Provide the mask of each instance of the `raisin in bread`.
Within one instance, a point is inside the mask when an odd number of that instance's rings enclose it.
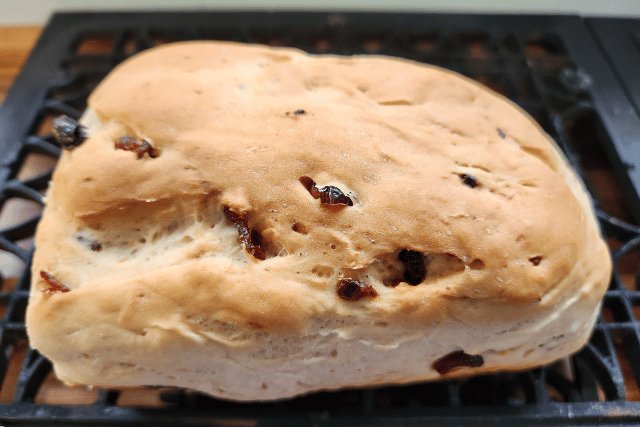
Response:
[[[611,262],[586,192],[552,141],[531,118],[505,98],[453,72],[400,59],[371,56],[311,56],[298,50],[216,42],[189,42],[153,48],[119,65],[92,93],[82,127],[66,134],[72,141],[55,170],[37,235],[27,324],[31,345],[52,360],[56,374],[67,383],[114,387],[145,385],[180,386],[232,400],[276,400],[318,390],[410,383],[540,366],[576,352],[588,340],[610,277]]]

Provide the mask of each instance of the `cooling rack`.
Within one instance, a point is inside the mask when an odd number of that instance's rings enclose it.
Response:
[[[632,49],[625,57],[635,59],[640,51],[640,26],[636,20],[586,20],[573,16],[476,15],[397,13],[264,12],[191,12],[171,13],[58,13],[53,16],[0,108],[0,379],[0,425],[170,425],[174,424],[239,426],[304,425],[374,426],[617,425],[640,425],[640,227],[640,209],[634,152],[640,133],[637,90],[628,63],[620,69],[620,49]],[[88,94],[115,65],[143,49],[173,41],[194,39],[227,40],[297,47],[312,53],[360,54],[365,53],[399,56],[452,69],[491,87],[528,111],[557,142],[586,183],[596,203],[598,218],[614,257],[615,269],[594,334],[582,351],[567,360],[531,371],[481,376],[465,380],[405,386],[320,393],[280,402],[259,404],[230,403],[186,390],[167,388],[121,390],[70,388],[55,379],[48,361],[29,347],[24,321],[29,285],[33,237],[43,202],[43,195],[61,149],[52,137],[51,120],[61,113],[78,118],[85,108]],[[616,44],[615,32],[625,43]]]

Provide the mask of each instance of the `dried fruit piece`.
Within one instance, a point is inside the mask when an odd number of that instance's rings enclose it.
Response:
[[[461,350],[458,350],[448,354],[439,359],[432,364],[432,368],[442,375],[447,373],[458,367],[478,367],[483,365],[484,361],[481,355],[470,355]]]
[[[299,180],[302,184],[307,190],[315,199],[319,198],[319,193],[318,189],[317,189],[314,181],[310,177],[304,176],[299,179]]]
[[[534,266],[538,266],[540,263],[542,259],[542,257],[540,256],[536,256],[534,257],[529,259],[529,260]]]
[[[327,206],[352,206],[353,204],[352,200],[341,191],[341,190],[334,186],[326,186],[318,190],[320,194],[320,200],[322,205]]]
[[[88,136],[85,127],[80,125],[73,119],[65,115],[61,115],[54,119],[52,123],[52,126],[55,139],[61,144],[64,149],[70,150],[78,146],[84,142]]]
[[[223,208],[225,216],[234,223],[238,231],[240,240],[244,245],[248,253],[249,253],[256,258],[262,260],[266,260],[266,255],[264,250],[262,247],[262,236],[255,230],[250,229],[247,224],[246,218],[234,212],[229,208],[225,206]]]
[[[367,297],[375,297],[378,295],[376,291],[372,286],[355,280],[347,279],[343,279],[338,282],[337,293],[339,297],[345,300],[350,301],[356,301],[362,298]]]
[[[310,177],[304,176],[298,179],[314,198],[319,199],[322,205],[326,207],[330,207],[353,206],[353,201],[338,188],[334,186],[326,186],[321,188],[317,188],[315,182]]]
[[[77,238],[77,239],[80,243],[87,244],[92,251],[96,251],[97,252],[101,251],[103,247],[102,244],[96,241],[88,241],[83,237],[81,236]]]
[[[115,141],[115,149],[121,149],[127,151],[132,151],[136,153],[138,159],[141,159],[145,153],[149,155],[150,158],[156,158],[157,154],[156,150],[147,141],[141,140],[127,136],[124,136]]]
[[[404,275],[404,280],[409,284],[414,286],[420,284],[426,276],[426,267],[422,253],[416,251],[412,251],[404,249],[400,252],[398,257],[400,261],[404,263],[405,268]]]
[[[42,290],[47,293],[64,292],[68,292],[71,290],[63,284],[59,280],[49,273],[44,271],[40,271],[40,275],[46,282],[49,287]]]
[[[497,130],[498,134],[502,139],[506,138],[506,134],[500,129],[498,128]]]
[[[479,184],[474,176],[467,174],[462,174],[461,173],[460,178],[464,184],[472,188],[475,188],[479,186]]]

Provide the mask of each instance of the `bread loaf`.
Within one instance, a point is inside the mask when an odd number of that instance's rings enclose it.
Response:
[[[158,385],[186,387],[226,399],[245,401],[280,399],[320,390],[418,382],[536,367],[577,352],[589,338],[611,273],[611,261],[585,190],[550,138],[528,115],[501,95],[450,71],[405,60],[374,56],[313,56],[294,49],[216,42],[186,42],[150,49],[120,64],[94,91],[82,121],[86,135],[62,154],[48,190],[46,205],[37,232],[27,324],[31,345],[53,361],[55,373],[67,383],[112,387]]]

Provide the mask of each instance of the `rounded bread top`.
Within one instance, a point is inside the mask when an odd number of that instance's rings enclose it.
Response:
[[[456,319],[469,324],[487,324],[534,315],[555,305],[568,292],[576,292],[585,280],[601,283],[609,259],[584,196],[550,139],[532,119],[510,101],[471,80],[443,69],[406,60],[375,56],[314,56],[292,49],[214,42],[185,42],[150,49],[119,65],[93,92],[88,103],[102,125],[84,144],[63,156],[56,171],[50,197],[71,218],[95,228],[118,217],[124,222],[137,206],[163,206],[207,198],[245,218],[248,228],[260,234],[267,258],[261,261],[247,252],[245,264],[226,266],[224,274],[199,258],[186,274],[175,265],[112,284],[97,283],[96,288],[183,281],[180,290],[165,293],[172,303],[206,311],[210,303],[237,320],[265,330],[303,329],[309,320],[329,313],[346,316],[354,313],[376,321],[423,324]],[[403,250],[425,254],[426,280],[416,286],[397,279],[399,253]],[[300,180],[309,176],[318,187],[336,186],[354,202],[352,206],[324,207]],[[340,298],[335,290],[343,278],[374,284],[377,295],[350,302]],[[114,141],[124,135],[151,143],[158,156],[141,156],[114,148]],[[214,277],[218,284],[206,292],[221,292],[217,302],[194,296],[194,289],[204,289],[206,277]],[[69,283],[71,289],[95,286],[83,283]],[[71,298],[72,291],[59,298]]]

